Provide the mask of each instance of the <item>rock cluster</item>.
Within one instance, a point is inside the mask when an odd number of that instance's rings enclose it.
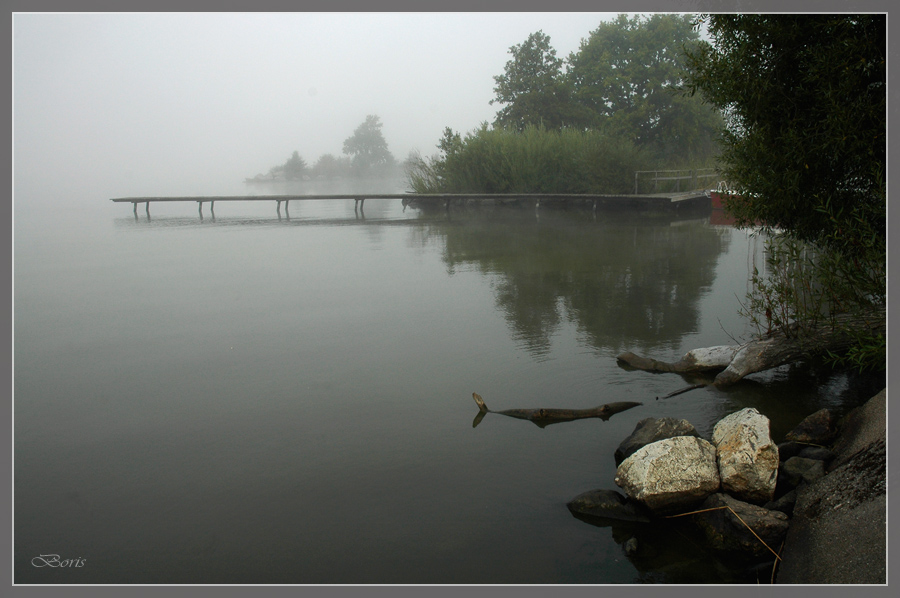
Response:
[[[786,436],[787,441],[777,446],[771,438],[769,419],[752,408],[745,408],[722,419],[715,425],[710,439],[701,438],[692,425],[684,420],[647,418],[638,423],[633,433],[623,441],[615,453],[617,468],[615,482],[625,494],[612,490],[595,490],[581,494],[567,504],[570,511],[581,518],[626,521],[637,524],[675,517],[689,518],[701,532],[708,546],[721,553],[757,561],[774,559],[786,536],[799,485],[811,483],[825,474],[825,466],[834,454],[820,446],[834,439],[837,425],[828,410],[816,412]],[[640,553],[640,547],[630,537],[626,552],[630,557]]]

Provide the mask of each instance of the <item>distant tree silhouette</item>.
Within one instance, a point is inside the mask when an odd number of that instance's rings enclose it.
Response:
[[[343,153],[351,157],[352,172],[359,176],[383,172],[396,165],[396,161],[390,152],[381,131],[382,125],[379,117],[375,115],[368,115],[363,123],[357,127],[352,136],[345,140],[343,146]]]

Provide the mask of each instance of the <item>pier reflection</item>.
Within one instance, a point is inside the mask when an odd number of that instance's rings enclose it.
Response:
[[[507,319],[515,342],[539,360],[549,356],[552,338],[566,323],[574,323],[586,346],[609,351],[627,350],[655,354],[679,344],[685,335],[696,331],[700,317],[700,301],[713,284],[720,256],[727,251],[732,237],[728,228],[709,226],[709,214],[684,214],[541,207],[540,215],[530,208],[485,207],[402,211],[400,202],[375,202],[375,217],[366,214],[361,202],[354,202],[351,218],[349,200],[342,205],[310,206],[303,218],[291,217],[286,203],[283,216],[279,204],[275,217],[214,217],[208,223],[197,217],[165,217],[115,221],[121,226],[187,227],[213,223],[217,226],[365,226],[376,232],[382,226],[410,228],[410,246],[439,247],[448,272],[473,269],[491,278],[496,307]]]

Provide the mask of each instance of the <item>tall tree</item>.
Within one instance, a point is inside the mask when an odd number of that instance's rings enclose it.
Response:
[[[691,160],[701,159],[715,153],[715,135],[721,123],[721,116],[697,98],[686,97],[677,90],[684,77],[685,57],[684,50],[700,38],[691,15],[655,14],[649,17],[619,15],[615,20],[603,23],[582,42],[578,52],[570,54],[567,76],[574,91],[574,102],[594,116],[590,124],[628,137],[640,146],[653,148],[662,157],[670,159],[678,156]]]
[[[836,216],[855,214],[881,237],[885,233],[886,83],[886,19],[884,15],[714,15],[707,18],[711,43],[702,43],[691,55],[690,88],[727,113],[723,170],[730,184],[748,200],[730,206],[735,216],[745,223],[760,221],[789,230],[801,239],[823,241],[829,237],[846,240],[847,219]]]
[[[343,144],[343,153],[352,157],[352,169],[358,175],[364,175],[383,170],[395,165],[396,161],[388,149],[387,143],[382,134],[382,124],[379,117],[375,115],[368,115],[363,123],[358,126],[351,137],[347,138]]]
[[[774,323],[788,331],[804,320],[849,313],[871,323],[885,306],[886,210],[886,17],[882,14],[739,15],[706,15],[710,39],[690,53],[689,87],[726,113],[721,171],[739,196],[725,205],[742,225],[758,222],[784,231],[769,248],[769,277],[755,280],[756,294],[750,306],[768,325],[778,311],[785,313]],[[856,340],[854,362],[884,367],[885,336],[847,330]],[[797,262],[809,269],[809,278],[800,278]]]
[[[296,180],[301,179],[306,172],[307,168],[307,164],[306,163],[299,154],[298,151],[294,151],[291,157],[283,164],[282,169],[287,180]]]
[[[496,97],[490,101],[491,106],[496,103],[503,105],[496,115],[495,124],[501,127],[511,127],[520,131],[530,124],[555,129],[571,123],[575,120],[572,112],[571,93],[563,71],[563,61],[556,56],[556,50],[551,47],[549,36],[539,31],[530,35],[523,43],[509,48],[512,59],[506,63],[504,74],[494,77]]]

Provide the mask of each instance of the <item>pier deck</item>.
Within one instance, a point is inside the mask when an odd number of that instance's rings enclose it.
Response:
[[[504,202],[509,201],[532,201],[537,209],[542,202],[564,202],[571,201],[583,203],[591,202],[593,209],[600,207],[641,207],[676,208],[710,201],[708,195],[702,191],[674,194],[630,195],[566,194],[426,194],[408,193],[386,194],[314,194],[280,195],[224,196],[182,196],[134,197],[112,198],[111,201],[117,203],[131,203],[136,216],[138,204],[143,203],[149,217],[149,205],[153,202],[196,202],[202,217],[203,203],[209,203],[212,212],[216,202],[252,201],[275,201],[278,214],[283,201],[287,211],[290,201],[323,200],[355,200],[355,208],[362,209],[364,201],[368,199],[401,199],[412,202],[442,203],[448,210],[452,202],[484,201],[489,200]]]

